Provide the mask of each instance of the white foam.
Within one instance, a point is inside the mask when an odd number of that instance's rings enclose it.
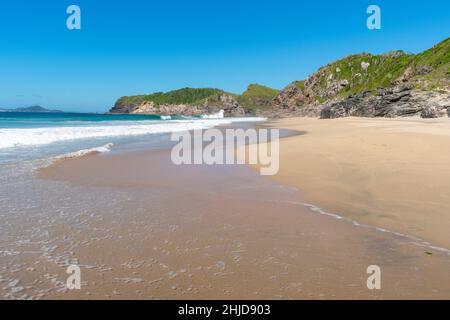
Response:
[[[292,201],[265,200],[271,202],[279,202],[290,203],[290,204],[303,206],[309,209],[311,212],[316,213],[334,218],[334,219],[352,223],[354,227],[365,228],[375,230],[379,232],[390,234],[403,238],[410,240],[412,244],[433,250],[442,252],[450,255],[450,249],[433,245],[429,242],[422,239],[418,237],[394,231],[361,223],[357,221],[340,215],[335,213],[330,213],[315,205],[308,203]]]
[[[223,119],[224,117],[224,110],[220,110],[219,112],[214,114],[208,115],[201,115],[201,118],[204,119]]]
[[[58,127],[36,128],[4,128],[0,129],[0,149],[24,146],[36,146],[48,144],[56,142],[80,139],[143,135],[157,133],[168,133],[172,132],[205,129],[224,124],[229,124],[233,122],[247,122],[262,121],[267,120],[264,118],[225,118],[221,119],[178,120],[163,121],[153,121],[125,122],[118,125],[106,125],[74,126]]]
[[[87,149],[83,149],[78,151],[65,154],[54,157],[53,160],[59,160],[73,158],[82,157],[90,154],[99,153],[103,153],[108,152],[112,149],[113,143],[108,143],[104,145],[97,147]]]

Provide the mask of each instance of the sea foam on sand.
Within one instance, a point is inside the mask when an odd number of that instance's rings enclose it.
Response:
[[[87,149],[83,149],[78,151],[65,154],[54,157],[53,160],[62,160],[72,158],[82,157],[90,154],[99,153],[103,153],[108,152],[112,149],[113,143],[107,143],[107,144],[97,147]]]

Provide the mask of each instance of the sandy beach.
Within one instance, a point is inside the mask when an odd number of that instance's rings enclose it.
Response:
[[[301,118],[293,118],[273,122],[273,126],[304,131],[303,135],[282,139],[280,146],[280,170],[275,179],[288,185],[298,187],[307,200],[331,212],[337,213],[371,225],[392,230],[421,238],[439,246],[450,248],[450,166],[450,121],[446,119],[423,119],[417,118],[383,119],[351,118],[328,120]]]
[[[3,1],[0,95],[0,301],[25,300],[149,300],[141,306],[152,315],[162,313],[166,318],[201,319],[222,317],[291,319],[291,314],[301,317],[305,309],[355,314],[353,303],[343,303],[338,300],[416,300],[399,308],[411,310],[421,307],[417,300],[450,300],[450,1],[334,1],[226,1],[77,1]],[[315,300],[333,300],[333,308],[321,308]],[[127,303],[121,313],[138,310]],[[364,304],[366,314],[374,307]]]
[[[418,120],[372,120],[364,119],[320,120],[303,118],[274,121],[271,126],[297,130],[305,134],[283,138],[280,147],[280,173],[274,177],[263,177],[246,165],[176,166],[170,162],[170,149],[94,155],[58,162],[38,174],[43,183],[59,185],[71,194],[68,202],[75,201],[83,208],[103,198],[112,197],[118,201],[108,209],[89,207],[70,217],[57,213],[47,218],[53,222],[47,226],[50,250],[45,260],[39,255],[28,257],[20,264],[37,266],[27,273],[31,282],[37,273],[45,273],[51,281],[35,281],[32,291],[47,299],[168,299],[397,299],[450,298],[450,285],[447,280],[450,263],[450,256],[446,250],[449,239],[446,233],[446,188],[445,163],[448,158],[445,143],[450,143],[450,136],[443,135],[447,122],[424,123]],[[76,259],[83,271],[83,286],[81,290],[64,290],[65,268],[68,259]],[[368,265],[379,265],[382,271],[382,290],[369,290],[366,285]],[[18,265],[14,257],[5,257],[5,264]],[[27,216],[29,224],[44,222]],[[20,250],[31,249],[24,243]],[[22,277],[22,286],[26,285],[26,277]]]

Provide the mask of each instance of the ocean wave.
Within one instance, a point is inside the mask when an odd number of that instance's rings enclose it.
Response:
[[[138,123],[132,124],[128,122],[117,125],[64,126],[60,127],[30,128],[0,128],[0,149],[27,146],[36,146],[71,140],[97,138],[144,135],[148,134],[163,133],[205,129],[234,122],[253,121],[262,121],[266,119],[262,118],[225,118],[223,119],[178,120],[171,120],[167,122],[161,123],[154,122],[150,123]]]
[[[203,119],[223,119],[224,117],[224,110],[220,110],[220,111],[214,114],[206,115],[201,115],[200,117]]]
[[[68,159],[81,157],[92,154],[109,152],[113,146],[113,143],[107,143],[107,144],[97,147],[86,149],[84,149],[69,153],[61,155],[56,156],[51,159],[54,161],[56,161]]]

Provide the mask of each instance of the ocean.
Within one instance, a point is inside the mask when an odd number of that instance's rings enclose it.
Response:
[[[82,186],[40,178],[38,170],[53,163],[55,159],[81,156],[93,152],[112,154],[129,151],[163,149],[173,144],[170,140],[170,132],[209,128],[221,125],[228,125],[234,122],[249,122],[265,120],[261,118],[223,118],[222,114],[195,117],[143,115],[124,115],[69,113],[24,113],[2,112],[0,116],[0,293],[0,299],[37,299],[65,294],[65,271],[68,264],[78,264],[85,270],[96,270],[103,273],[108,267],[97,261],[97,254],[91,254],[86,258],[80,258],[78,250],[88,250],[97,243],[96,235],[77,239],[80,230],[86,228],[97,235],[105,229],[99,219],[104,213],[108,218],[129,220],[128,214],[139,213],[150,207],[156,213],[158,208],[165,209],[173,194],[163,187],[143,188],[125,188]],[[105,239],[114,238],[115,232],[111,230]],[[123,166],[119,169],[127,175],[129,167]],[[149,220],[157,221],[157,215]]]
[[[0,113],[0,214],[0,299],[163,299],[253,297],[259,299],[280,299],[301,298],[309,292],[316,294],[318,298],[361,297],[373,298],[373,294],[365,289],[366,282],[360,276],[373,261],[392,263],[392,258],[407,262],[384,271],[396,284],[394,291],[387,291],[387,297],[415,297],[417,293],[395,289],[411,287],[411,279],[427,279],[416,284],[419,297],[444,296],[448,289],[444,280],[449,264],[438,252],[449,253],[420,239],[362,224],[304,201],[298,190],[260,175],[249,167],[232,165],[176,166],[170,160],[170,150],[117,154],[127,150],[158,148],[165,149],[172,131],[211,127],[219,125],[246,126],[245,122],[264,120],[259,118],[163,118],[156,116],[73,114],[24,114]],[[107,153],[80,161],[67,161],[47,170],[36,170],[67,154],[81,155],[90,150]],[[68,277],[67,267],[77,265],[81,272],[81,290],[69,290],[66,285]],[[433,250],[433,265],[423,250]],[[302,284],[302,278],[325,280]],[[337,261],[337,265],[326,268],[330,261]],[[332,283],[325,291],[321,283]],[[427,278],[431,271],[434,275],[431,280]],[[353,256],[349,264],[346,256]]]
[[[190,130],[210,128],[216,126],[235,122],[260,121],[265,119],[259,118],[223,118],[222,112],[215,115],[193,117],[175,116],[95,114],[89,113],[35,113],[1,112],[0,117],[0,164],[11,163],[39,159],[44,159],[76,152],[82,154],[86,151],[91,150],[101,152],[108,151],[112,148],[120,148],[133,143],[146,142],[153,142],[157,145],[161,135],[166,135],[172,132]]]

